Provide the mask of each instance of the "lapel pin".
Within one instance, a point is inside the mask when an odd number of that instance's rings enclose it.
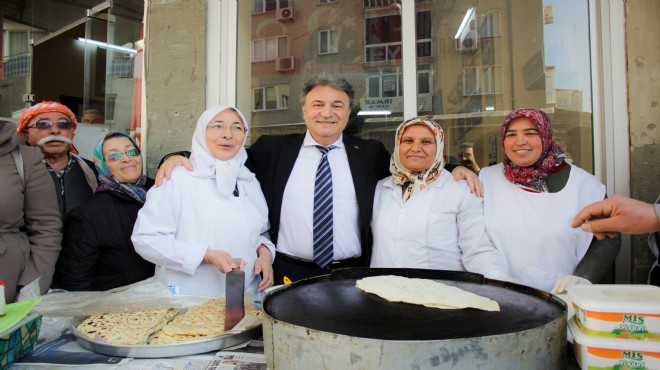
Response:
[[[354,145],[354,149],[358,149],[359,150],[360,149],[358,145]]]

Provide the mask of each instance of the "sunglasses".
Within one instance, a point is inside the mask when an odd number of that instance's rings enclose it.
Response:
[[[140,153],[137,149],[133,148],[134,149],[130,149],[125,152],[112,152],[107,154],[104,158],[108,161],[113,162],[120,161],[125,153],[127,157],[136,157],[140,155]]]
[[[68,130],[73,128],[73,122],[68,120],[63,120],[55,122],[54,122],[47,120],[38,120],[34,125],[26,127],[28,128],[26,129],[35,128],[41,130],[50,129],[55,123],[60,129],[64,130]]]

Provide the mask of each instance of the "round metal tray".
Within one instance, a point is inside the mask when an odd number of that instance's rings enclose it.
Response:
[[[75,328],[88,317],[74,317],[71,322],[70,329],[75,336],[79,345],[88,350],[99,353],[114,356],[136,358],[160,358],[184,356],[216,351],[238,345],[249,341],[262,335],[262,326],[260,323],[248,328],[241,332],[234,332],[207,339],[182,343],[155,345],[125,345],[111,344],[103,341],[90,339]]]

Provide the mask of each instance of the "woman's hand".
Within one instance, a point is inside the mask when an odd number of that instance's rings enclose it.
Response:
[[[222,250],[218,250],[208,249],[205,254],[203,259],[203,263],[214,265],[218,270],[224,273],[230,272],[234,268],[239,267],[242,271],[245,264],[241,261],[240,265],[237,266],[236,262],[232,258],[230,254]]]
[[[181,155],[172,155],[166,159],[160,167],[156,175],[155,182],[155,187],[159,186],[163,183],[165,179],[170,180],[172,171],[178,166],[182,166],[191,172],[193,169],[192,165],[188,158]]]
[[[263,292],[267,288],[274,284],[274,276],[272,266],[273,259],[272,255],[270,251],[267,247],[259,248],[259,254],[258,258],[255,263],[254,274],[257,275],[261,274],[262,278],[260,283],[258,287],[258,291]]]
[[[457,166],[452,172],[454,179],[457,180],[465,179],[467,182],[471,192],[479,197],[483,197],[483,186],[477,175],[472,171],[463,166]]]

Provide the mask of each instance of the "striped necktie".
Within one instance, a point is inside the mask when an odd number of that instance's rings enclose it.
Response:
[[[332,173],[327,156],[328,152],[337,147],[333,145],[327,147],[316,145],[316,148],[321,152],[322,156],[316,172],[314,197],[313,220],[313,236],[314,262],[321,267],[325,267],[332,262],[334,258],[333,241],[333,202],[332,179]]]

